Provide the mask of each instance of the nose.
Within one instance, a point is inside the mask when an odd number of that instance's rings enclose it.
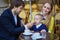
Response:
[[[44,8],[45,13],[47,10],[47,8]]]

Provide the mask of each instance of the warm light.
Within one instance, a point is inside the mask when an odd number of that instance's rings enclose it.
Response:
[[[24,8],[26,9],[30,9],[30,5],[28,4],[26,4]]]
[[[35,4],[33,4],[32,7],[33,9],[37,9],[39,7]]]

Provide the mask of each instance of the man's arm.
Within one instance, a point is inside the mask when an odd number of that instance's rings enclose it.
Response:
[[[1,23],[6,30],[12,34],[18,34],[24,31],[25,29],[25,27],[24,26],[15,28],[15,27],[9,20],[9,19],[2,17],[1,22]]]

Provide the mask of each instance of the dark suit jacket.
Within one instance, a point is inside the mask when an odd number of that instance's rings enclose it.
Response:
[[[46,26],[47,25],[42,24],[39,28],[36,28],[36,25],[33,25],[33,27],[29,29],[32,30],[35,32],[39,32],[43,29],[47,30],[45,31],[48,32],[48,30]]]
[[[18,40],[19,34],[23,32],[25,29],[25,27],[23,25],[21,28],[20,22],[21,24],[20,20],[22,19],[17,16],[17,25],[15,25],[15,22],[10,8],[9,8],[5,10],[0,17],[0,40]]]

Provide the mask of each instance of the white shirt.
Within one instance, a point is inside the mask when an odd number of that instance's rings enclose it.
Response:
[[[14,15],[15,24],[17,25],[17,17],[18,16]]]
[[[36,28],[38,28],[43,24],[41,23],[38,25],[36,25]]]
[[[13,14],[14,19],[15,23],[16,26],[17,24],[17,15]]]

